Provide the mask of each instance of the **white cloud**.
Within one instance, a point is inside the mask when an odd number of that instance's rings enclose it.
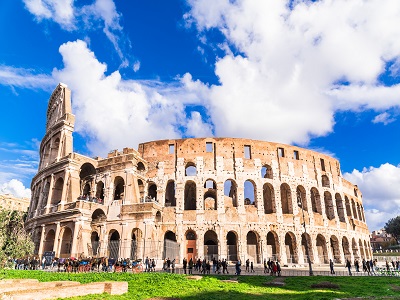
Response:
[[[395,120],[389,113],[385,112],[378,115],[374,118],[372,122],[375,123],[384,123],[382,124],[386,125],[395,121]]]
[[[203,122],[202,117],[200,113],[196,111],[192,111],[191,113],[191,117],[187,120],[187,129],[185,133],[186,136],[191,137],[208,137],[213,135],[212,132],[212,127],[210,124]]]
[[[73,0],[24,0],[27,9],[40,21],[44,19],[51,19],[58,24],[63,28],[67,30],[71,30],[75,28],[74,19],[74,15]]]
[[[400,41],[392,38],[400,35],[400,3],[396,0],[388,0],[383,6],[380,0],[365,1],[361,0],[347,1],[343,0],[331,1],[295,1],[291,10],[288,1],[210,1],[190,0],[191,10],[185,16],[189,24],[195,25],[201,36],[207,35],[208,30],[219,30],[224,37],[226,42],[219,47],[226,53],[216,63],[216,74],[219,78],[220,85],[211,86],[210,105],[211,118],[218,136],[241,136],[292,143],[306,144],[311,137],[327,135],[332,129],[334,124],[334,113],[338,110],[359,110],[365,108],[370,108],[381,112],[392,107],[400,106],[399,86],[382,86],[377,78],[386,70],[387,63],[397,61],[400,56]]]
[[[105,76],[107,66],[97,60],[93,52],[88,49],[85,42],[79,40],[63,44],[60,48],[60,52],[63,57],[64,69],[53,71],[53,76],[59,81],[66,83],[72,91],[73,110],[76,117],[76,131],[89,138],[90,142],[89,148],[91,153],[104,154],[111,149],[121,149],[127,146],[136,147],[138,143],[156,139],[176,138],[181,136],[181,130],[190,132],[204,130],[208,130],[204,123],[197,122],[196,118],[187,124],[185,110],[186,105],[202,104],[199,95],[207,89],[199,82],[194,82],[189,75],[185,75],[177,82],[170,84],[164,84],[159,82],[124,80],[118,71],[112,72],[109,76]]]
[[[14,197],[22,198],[22,197],[26,198],[30,198],[31,196],[31,191],[30,189],[25,187],[22,182],[16,179],[13,179],[8,182],[1,185],[0,186],[0,194],[10,194],[16,196]]]
[[[363,203],[366,213],[366,218],[370,231],[382,228],[387,221],[391,218],[400,215],[400,165],[396,166],[386,163],[377,168],[373,167],[365,168],[362,171],[354,170],[350,173],[345,173],[343,176],[348,180],[355,184],[357,184],[363,194]]]
[[[35,74],[32,70],[19,68],[15,68],[10,66],[0,66],[0,84],[9,86],[14,87],[49,90],[53,89],[56,83],[52,77],[48,75],[44,74]]]

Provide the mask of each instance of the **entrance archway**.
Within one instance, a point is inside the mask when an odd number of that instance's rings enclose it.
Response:
[[[116,230],[110,232],[111,235],[110,236],[108,247],[108,257],[112,258],[117,259],[119,258],[120,242],[120,236],[118,231]]]
[[[324,237],[320,234],[317,235],[316,243],[318,254],[319,262],[327,264],[329,262],[327,252],[326,242],[325,237]]]
[[[197,251],[196,242],[197,238],[195,232],[191,230],[188,230],[186,233],[185,237],[186,241],[186,245],[185,252],[186,250],[186,255],[185,255],[188,261],[189,261],[191,258],[194,262],[197,256]]]
[[[179,256],[179,245],[177,242],[175,233],[171,231],[167,231],[164,236],[164,245],[163,258],[170,258],[170,260],[177,259]]]
[[[330,239],[330,245],[332,253],[332,257],[333,257],[335,263],[341,263],[340,250],[339,245],[339,241],[337,237],[333,235],[332,235]]]
[[[232,261],[236,261],[238,260],[237,237],[236,233],[232,231],[229,231],[226,237],[227,241],[227,260]]]
[[[55,232],[54,230],[50,230],[47,234],[44,243],[43,250],[44,252],[49,251],[53,251],[54,244],[55,238]]]
[[[275,261],[278,260],[279,248],[278,237],[276,233],[272,231],[269,231],[266,237],[267,243],[267,258]]]
[[[210,260],[212,260],[212,258],[218,258],[218,252],[219,254],[218,247],[218,239],[217,235],[214,231],[210,230],[209,230],[205,233],[204,238],[204,253],[205,259]]]
[[[289,263],[297,263],[297,255],[296,240],[295,236],[292,232],[288,232],[285,236],[285,242],[287,261]]]
[[[260,260],[259,246],[258,237],[254,231],[249,231],[247,235],[246,241],[247,243],[247,251],[248,259],[249,259],[255,263],[260,263],[261,259]]]

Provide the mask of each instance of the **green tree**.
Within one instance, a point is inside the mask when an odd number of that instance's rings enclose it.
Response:
[[[400,216],[398,216],[396,217],[391,219],[386,223],[384,229],[385,227],[386,232],[390,234],[398,241],[400,237]]]
[[[0,269],[6,266],[9,258],[14,258],[27,256],[32,255],[34,248],[34,244],[32,240],[30,235],[25,231],[24,226],[24,220],[26,216],[26,213],[15,211],[0,209]]]

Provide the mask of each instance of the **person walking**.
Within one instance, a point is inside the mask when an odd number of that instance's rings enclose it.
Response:
[[[332,259],[330,259],[330,264],[329,262],[330,268],[330,274],[335,274],[334,267],[334,263]]]
[[[346,266],[348,269],[349,275],[352,276],[351,268],[351,264],[349,259],[347,259]]]
[[[187,264],[187,260],[185,257],[183,260],[183,266],[184,274],[186,274]]]

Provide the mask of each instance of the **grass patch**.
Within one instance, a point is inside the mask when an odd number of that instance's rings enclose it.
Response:
[[[361,297],[376,297],[373,299],[400,299],[399,283],[399,278],[387,277],[331,277],[325,276],[303,277],[285,277],[285,286],[266,286],[265,283],[274,279],[270,276],[238,276],[238,283],[227,282],[223,281],[234,277],[229,275],[211,276],[205,276],[200,280],[191,280],[183,275],[163,273],[143,273],[139,274],[123,273],[89,273],[69,274],[56,272],[0,270],[0,279],[7,278],[33,278],[42,281],[70,280],[83,283],[103,281],[127,281],[129,286],[128,293],[120,296],[113,296],[106,294],[77,297],[71,299],[152,299],[165,299],[172,298],[184,300],[201,299],[225,299],[229,300],[254,299],[337,299]],[[312,285],[317,285],[323,283],[324,287],[312,289]],[[329,288],[328,282],[339,288]]]

